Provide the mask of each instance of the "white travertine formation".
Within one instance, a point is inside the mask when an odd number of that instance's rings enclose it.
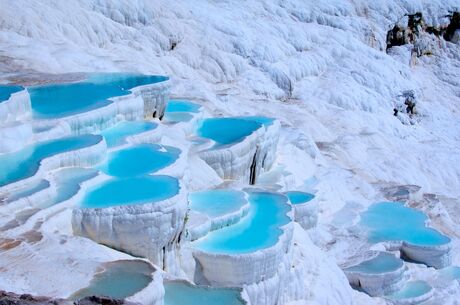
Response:
[[[155,264],[168,271],[174,273],[176,267],[175,254],[177,243],[183,228],[184,219],[187,206],[186,192],[182,184],[179,193],[175,196],[162,201],[143,204],[116,206],[104,208],[74,208],[72,218],[72,226],[75,234],[89,238],[97,242],[136,256],[146,257]]]
[[[294,217],[295,221],[299,223],[305,230],[310,229],[316,226],[318,219],[318,203],[316,197],[311,200],[305,203],[297,204],[292,205],[294,212]]]
[[[452,243],[450,242],[446,244],[441,245],[427,246],[416,245],[403,241],[401,246],[401,250],[404,254],[406,256],[414,261],[421,262],[427,265],[438,269],[446,267],[452,264],[452,256],[451,252],[452,248]]]
[[[32,142],[34,137],[32,127],[29,123],[12,122],[1,126],[0,131],[0,153],[7,153],[15,151],[20,149]]]
[[[10,122],[30,119],[31,115],[31,103],[29,94],[26,89],[18,92],[11,94],[10,99],[0,102],[0,126]]]
[[[137,87],[131,90],[136,96],[141,96],[143,100],[143,111],[145,119],[159,118],[160,120],[163,118],[167,103],[169,99],[171,84],[170,79],[160,82]]]
[[[273,123],[266,126],[264,125],[245,138],[241,141],[232,145],[227,145],[223,147],[215,149],[209,148],[199,152],[199,156],[215,170],[221,178],[225,179],[240,180],[249,182],[254,184],[259,174],[264,171],[270,169],[276,158],[276,153],[280,130],[280,123],[276,119]]]
[[[289,223],[281,227],[282,232],[276,244],[268,248],[261,249],[254,252],[242,254],[220,254],[204,252],[198,249],[193,249],[193,255],[201,265],[204,278],[212,285],[221,286],[234,286],[239,287],[260,282],[273,277],[277,272],[279,266],[283,261],[286,254],[289,250],[292,243],[293,225],[291,221]],[[288,212],[288,216],[292,218],[292,212]],[[220,272],[215,272],[215,270],[220,270]]]
[[[371,296],[381,296],[392,293],[402,288],[408,277],[405,273],[407,267],[401,262],[401,266],[393,270],[381,271],[382,272],[348,270],[347,268],[358,265],[382,255],[393,255],[385,252],[373,251],[368,251],[361,256],[353,258],[347,265],[343,267],[344,272],[352,286],[360,288]]]
[[[107,146],[105,141],[101,135],[99,140],[96,144],[78,149],[57,154],[42,160],[36,173],[32,176],[6,185],[2,187],[2,191],[8,192],[13,191],[39,179],[42,179],[49,171],[63,167],[87,167],[92,166],[100,162],[105,158],[107,150]]]

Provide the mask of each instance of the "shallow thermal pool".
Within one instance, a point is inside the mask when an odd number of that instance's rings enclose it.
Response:
[[[24,90],[25,89],[21,86],[9,85],[0,85],[0,103],[7,100],[11,97],[11,95],[17,92]]]
[[[98,170],[91,168],[84,168],[72,167],[62,169],[56,173],[56,180],[57,184],[56,191],[56,195],[52,200],[51,204],[59,203],[69,199],[75,195],[80,189],[80,184],[87,180],[96,177],[98,174]]]
[[[183,100],[169,100],[167,106],[165,110],[164,120],[170,122],[186,122],[190,121],[193,117],[192,113],[198,113],[201,106],[192,102]]]
[[[125,143],[125,139],[129,136],[141,133],[148,131],[153,130],[158,126],[157,124],[152,122],[138,121],[124,121],[119,123],[113,127],[104,130],[100,133],[106,141],[108,147],[113,147]]]
[[[94,109],[105,106],[111,103],[108,99],[112,97],[121,96],[130,94],[130,90],[136,87],[144,85],[151,84],[167,80],[167,77],[125,73],[108,73],[106,74],[99,73],[95,74],[90,74],[88,78],[81,81],[70,83],[62,83],[32,87],[28,89],[31,99],[32,107],[35,117],[40,118],[57,118],[88,111]]]
[[[178,158],[180,154],[180,150],[176,148],[167,146],[162,146],[155,144],[140,144],[114,151],[109,154],[107,160],[99,168],[100,170],[109,175],[119,177],[132,177],[152,173],[173,164]]]
[[[395,271],[401,268],[404,264],[402,260],[389,253],[381,252],[379,254],[369,260],[363,261],[357,265],[346,268],[344,271],[353,272],[358,272],[370,274],[378,274],[390,272]]]
[[[82,200],[81,207],[86,208],[105,208],[114,206],[142,204],[156,202],[168,199],[176,195],[179,191],[179,183],[177,179],[169,176],[158,175],[154,176],[147,175],[127,178],[114,178],[104,182],[89,189]]]
[[[104,296],[119,299],[123,299],[131,296],[142,290],[148,286],[152,280],[152,276],[151,275],[154,270],[150,265],[142,261],[126,260],[106,263],[103,271],[96,274],[89,284],[89,286],[78,291],[71,296],[70,299],[75,300],[90,296]]]
[[[291,203],[295,205],[297,204],[301,204],[306,203],[312,200],[315,196],[312,194],[304,192],[298,191],[288,191],[290,192],[286,192],[286,194],[288,197]]]
[[[164,282],[165,294],[164,305],[243,305],[247,303],[242,300],[240,290],[229,288],[214,288],[199,286],[193,286],[184,282],[175,281],[175,282]]]
[[[215,253],[237,254],[248,253],[270,247],[276,244],[282,232],[281,226],[285,225],[290,222],[290,217],[286,215],[291,209],[286,196],[267,192],[254,192],[249,194],[249,199],[250,209],[248,215],[237,223],[209,233],[204,237],[192,243],[193,247],[206,252]]]
[[[423,281],[411,281],[406,283],[402,289],[392,294],[387,296],[391,299],[395,299],[396,300],[414,298],[419,297],[430,292],[433,288],[425,282]]]
[[[231,213],[237,211],[242,207],[247,204],[246,194],[244,192],[233,190],[207,190],[209,191],[204,191],[192,193],[188,196],[190,204],[190,208],[195,211],[205,214],[211,217],[216,217]]]
[[[460,267],[456,266],[449,266],[451,267],[444,268],[440,270],[439,271],[440,276],[446,279],[451,280],[459,280],[460,282]]]
[[[450,239],[431,228],[426,227],[425,224],[427,217],[424,213],[404,206],[402,203],[394,202],[382,202],[371,205],[368,210],[362,213],[360,224],[364,229],[368,231],[368,238],[370,242],[375,243],[386,241],[405,241],[413,245],[430,246],[442,245],[450,242]]]
[[[201,137],[210,139],[216,142],[216,145],[226,145],[231,144],[242,141],[246,137],[251,134],[258,129],[262,127],[262,124],[256,121],[238,118],[210,118],[202,121],[197,131],[197,135]]]
[[[51,185],[50,184],[47,180],[41,179],[25,186],[16,191],[9,194],[4,198],[6,203],[11,202],[12,202],[31,195],[47,188]]]
[[[33,176],[38,170],[40,162],[44,159],[60,153],[81,149],[99,143],[102,139],[102,137],[98,135],[84,135],[80,136],[69,137],[36,143],[28,146],[18,151],[11,153],[0,155],[0,168],[2,169],[0,172],[0,186],[2,186]]]

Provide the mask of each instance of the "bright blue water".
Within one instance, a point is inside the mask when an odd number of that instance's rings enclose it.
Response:
[[[24,89],[22,86],[6,85],[0,85],[0,103],[7,100],[11,97],[11,95]]]
[[[441,276],[450,280],[460,280],[460,267],[455,266],[452,266],[442,269],[439,271]]]
[[[423,295],[429,292],[432,288],[432,287],[425,282],[423,281],[409,281],[411,282],[407,282],[405,286],[400,290],[388,296],[391,299],[405,299],[418,297]]]
[[[88,287],[82,289],[73,294],[70,299],[75,300],[90,296],[104,296],[119,299],[123,299],[133,295],[147,287],[152,280],[151,273],[152,271],[146,263],[135,261],[122,261],[124,262],[110,263],[104,271],[95,275]]]
[[[57,190],[57,195],[53,199],[51,204],[55,204],[69,199],[75,195],[80,189],[80,184],[85,181],[97,176],[98,172],[96,169],[88,168],[68,168],[60,170],[57,174],[57,183],[58,181]]]
[[[261,124],[265,126],[273,125],[274,119],[272,118],[261,116],[239,116],[234,118],[239,119],[250,121],[253,121]]]
[[[49,187],[50,185],[48,181],[42,179],[23,188],[19,191],[11,194],[11,195],[7,197],[7,202],[12,202],[17,200],[21,198],[27,197],[35,193],[45,189]]]
[[[167,146],[162,146],[154,144],[140,144],[116,151],[110,153],[106,162],[101,165],[99,169],[109,175],[119,177],[130,177],[142,175],[155,172],[174,163],[179,156],[180,150],[176,148]]]
[[[232,190],[211,190],[205,191],[192,193],[188,196],[190,204],[190,208],[195,211],[206,214],[211,217],[215,217],[227,214],[233,212],[237,211],[243,206],[248,203],[247,202],[244,192]]]
[[[204,237],[192,243],[197,248],[207,252],[216,253],[239,254],[252,252],[275,245],[282,232],[280,227],[288,223],[291,219],[286,214],[291,210],[286,197],[282,195],[264,192],[254,192],[249,195],[250,210],[247,216],[235,224],[209,233]]]
[[[169,176],[145,176],[126,178],[114,178],[92,188],[88,191],[82,201],[81,206],[85,208],[104,208],[113,206],[142,204],[147,203],[161,201],[172,197],[179,192],[179,183],[177,179]]]
[[[288,191],[290,192],[285,192],[292,204],[302,204],[307,202],[311,200],[315,197],[314,195],[309,193],[297,191]]]
[[[101,132],[101,134],[105,139],[108,147],[118,146],[117,145],[123,144],[126,137],[144,132],[155,129],[158,125],[152,122],[136,121],[123,121],[111,128],[106,129]]]
[[[170,113],[165,113],[164,118],[165,121],[170,122],[176,123],[179,122],[189,122],[193,117],[194,116],[189,113],[183,112],[174,112]]]
[[[214,141],[219,145],[225,145],[234,143],[239,142],[249,135],[262,126],[262,124],[255,121],[243,119],[231,118],[210,118],[202,121],[197,131],[197,134],[202,137],[210,139]]]
[[[181,112],[185,112],[198,113],[201,106],[192,102],[183,100],[169,100],[165,111],[167,113]]]
[[[425,214],[417,210],[405,207],[403,204],[396,202],[384,202],[371,205],[368,210],[361,215],[361,225],[365,227],[368,231],[368,238],[370,242],[375,243],[385,241],[405,241],[411,244],[425,246],[431,246],[442,245],[450,242],[450,239],[431,228],[425,227],[425,222],[427,218]]]
[[[164,305],[243,305],[247,303],[242,300],[240,291],[238,289],[222,288],[211,288],[199,286],[194,286],[181,282],[164,282],[165,292]]]
[[[41,142],[28,146],[16,152],[0,155],[0,186],[8,184],[33,176],[38,170],[40,161],[48,157],[61,153],[94,145],[101,141],[102,137],[98,135],[85,135],[79,136],[62,138],[49,141]]]
[[[403,261],[400,259],[389,253],[382,252],[375,257],[369,260],[360,263],[360,264],[345,269],[345,271],[352,271],[365,273],[372,274],[379,274],[393,271],[397,270],[403,266]]]
[[[116,73],[109,73],[107,74],[91,74],[89,78],[80,82],[56,84],[32,87],[28,89],[31,98],[32,108],[36,117],[41,118],[58,118],[102,107],[111,103],[108,99],[112,97],[130,94],[129,90],[135,87],[167,80],[167,77],[142,75],[138,74]]]

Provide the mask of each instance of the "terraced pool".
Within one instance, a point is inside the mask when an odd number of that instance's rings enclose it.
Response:
[[[202,121],[201,124],[197,130],[197,135],[201,137],[213,140],[218,145],[224,145],[233,144],[241,141],[249,135],[258,129],[261,128],[262,124],[258,122],[251,120],[236,118],[210,118]]]
[[[344,271],[353,272],[357,272],[371,274],[378,274],[385,273],[398,270],[403,266],[404,262],[400,259],[389,253],[382,252],[370,259],[362,262],[357,265],[346,268]]]
[[[246,196],[244,192],[232,190],[211,190],[207,191],[196,192],[189,194],[190,208],[195,211],[205,214],[211,217],[216,217],[231,213],[237,211],[242,207],[247,204]]]
[[[178,282],[168,282],[164,283],[165,289],[165,294],[164,305],[238,305],[243,305],[247,303],[242,300],[240,290],[228,288],[214,288],[199,286],[193,286],[186,283],[176,281]]]
[[[296,191],[288,191],[290,192],[286,192],[286,194],[293,205],[299,204],[303,204],[308,202],[312,200],[315,196],[312,194],[304,192]]]
[[[11,97],[11,95],[17,92],[24,90],[24,87],[20,86],[10,85],[0,85],[0,103],[7,100]]]
[[[130,136],[148,131],[153,130],[158,126],[157,124],[152,122],[138,121],[124,121],[119,123],[113,127],[104,130],[100,133],[106,141],[108,147],[113,147],[125,143],[125,139]]]

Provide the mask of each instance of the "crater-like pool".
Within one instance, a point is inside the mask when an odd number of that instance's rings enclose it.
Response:
[[[213,140],[218,145],[226,145],[236,143],[241,141],[249,135],[258,129],[262,127],[262,124],[256,121],[238,118],[211,118],[203,120],[197,130],[197,135],[201,137]]]
[[[408,299],[417,298],[424,295],[429,293],[432,289],[432,287],[425,282],[423,281],[411,281],[406,283],[402,289],[392,294],[387,296],[391,299],[397,300]]]
[[[312,200],[315,196],[312,194],[304,192],[298,191],[287,191],[286,194],[293,205],[306,203]]]
[[[111,152],[108,157],[107,161],[100,166],[100,170],[109,175],[117,177],[132,177],[152,173],[168,166],[174,163],[180,155],[180,150],[176,148],[167,146],[162,146],[155,144],[140,144]]]
[[[129,136],[141,133],[155,129],[158,125],[152,122],[138,121],[124,121],[119,123],[113,127],[103,130],[101,134],[105,139],[108,147],[113,147],[125,143],[125,139]]]
[[[247,204],[246,196],[244,192],[233,190],[210,190],[208,191],[204,191],[192,193],[188,196],[190,204],[190,208],[195,211],[205,214],[211,217],[216,217],[231,213],[237,211],[242,207]]]
[[[49,157],[62,153],[87,147],[97,144],[102,140],[102,137],[98,135],[83,135],[81,136],[69,137],[53,140],[41,142],[28,146],[18,151],[11,153],[0,155],[0,187],[32,176],[36,173],[42,160]]]
[[[204,237],[193,242],[192,246],[198,249],[206,252],[224,254],[240,254],[253,252],[262,249],[270,247],[276,244],[282,232],[281,227],[290,222],[290,218],[287,214],[291,209],[286,196],[278,194],[266,192],[254,192],[249,194],[249,199],[250,209],[248,215],[235,224],[209,233]]]
[[[362,214],[360,224],[367,230],[369,242],[376,243],[386,241],[404,241],[410,244],[421,246],[434,246],[443,245],[449,243],[450,239],[446,236],[431,228],[426,227],[425,223],[428,217],[422,212],[406,207],[402,203],[396,202],[382,202],[371,205],[368,210]]]
[[[28,88],[31,99],[32,108],[34,113],[34,117],[41,118],[57,118],[88,111],[94,109],[105,106],[111,103],[108,99],[112,97],[121,96],[130,94],[130,90],[136,87],[144,85],[151,84],[167,80],[169,78],[162,76],[154,76],[125,73],[108,73],[106,74],[98,73],[96,74],[90,74],[88,78],[79,82],[54,84],[49,85],[37,86]]]
[[[104,270],[96,274],[90,283],[88,287],[82,289],[73,294],[69,299],[76,300],[89,296],[104,296],[117,299],[124,299],[137,293],[147,287],[153,279],[151,275],[154,270],[149,264],[141,261],[129,260],[117,261],[104,264]]]
[[[10,85],[0,85],[0,103],[7,100],[11,97],[11,95],[17,92],[24,90],[24,87],[20,86]]]
[[[378,274],[390,272],[395,271],[401,268],[404,264],[402,260],[389,253],[381,252],[374,257],[368,260],[362,262],[354,266],[349,267],[344,269],[344,271],[353,272],[357,272],[371,274]]]
[[[165,294],[164,305],[242,305],[246,304],[241,297],[241,293],[239,289],[225,288],[215,288],[200,286],[193,286],[183,282],[176,281],[172,282],[164,282],[165,290]]]
[[[86,208],[105,208],[114,206],[144,204],[165,200],[174,196],[179,193],[179,183],[177,179],[169,176],[158,175],[154,176],[143,176],[124,178],[114,178],[104,182],[89,189],[82,200],[81,207]]]

